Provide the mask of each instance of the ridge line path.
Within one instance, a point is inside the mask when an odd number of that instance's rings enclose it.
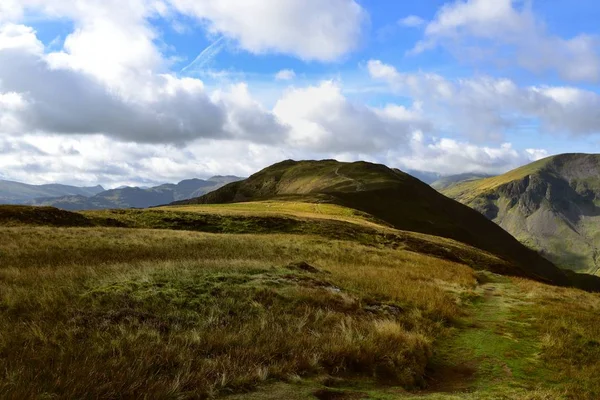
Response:
[[[356,191],[364,191],[365,189],[365,185],[361,182],[355,179],[343,174],[339,172],[340,167],[337,167],[335,171],[334,171],[337,176],[354,182],[356,186]]]

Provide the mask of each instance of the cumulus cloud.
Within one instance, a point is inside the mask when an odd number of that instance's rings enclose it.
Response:
[[[80,1],[58,0],[21,0],[7,5],[11,11],[6,18],[9,22],[18,23],[32,13],[38,19],[72,21],[73,31],[66,36],[62,49],[48,55],[48,62],[57,67],[66,67],[91,74],[111,86],[113,90],[125,90],[124,86],[129,82],[138,80],[140,76],[151,71],[165,72],[168,64],[155,44],[158,34],[149,22],[150,18],[166,14],[168,10],[162,1],[132,0],[125,2],[118,0],[98,0]]]
[[[51,65],[32,29],[22,26],[9,25],[0,29],[0,109],[4,111],[0,120],[0,131],[11,133],[26,132],[42,132],[72,134],[92,134],[101,133],[121,140],[152,143],[184,143],[197,138],[246,139],[261,142],[282,134],[284,127],[278,124],[272,115],[251,100],[246,88],[238,89],[232,88],[233,92],[220,91],[214,94],[207,93],[202,82],[191,78],[178,78],[169,74],[148,74],[143,84],[136,85],[130,93],[114,92],[95,76],[67,67],[58,67]]]
[[[282,81],[293,80],[296,76],[296,75],[294,71],[290,69],[285,69],[278,71],[275,75],[275,79],[278,80],[284,80]]]
[[[509,79],[487,77],[485,76],[467,79],[449,80],[437,74],[425,73],[401,73],[395,67],[385,64],[378,60],[371,60],[368,64],[369,73],[374,78],[386,82],[399,95],[411,97],[422,103],[427,115],[435,115],[440,129],[444,128],[463,133],[473,138],[486,139],[501,139],[503,134],[507,129],[516,127],[525,119],[535,118],[540,124],[543,130],[574,135],[586,135],[600,133],[600,97],[597,93],[576,88],[543,86],[535,87],[520,87]]]
[[[36,184],[59,182],[78,185],[94,185],[100,183],[107,187],[117,187],[123,185],[155,185],[190,178],[207,178],[214,175],[229,174],[240,176],[247,176],[267,166],[285,159],[310,159],[319,158],[319,154],[306,150],[285,146],[255,143],[237,140],[198,139],[183,147],[166,144],[134,143],[116,141],[103,135],[72,136],[27,134],[20,136],[0,136],[0,179],[8,179]],[[353,155],[350,159],[362,159],[361,155]]]
[[[547,156],[547,152],[542,149],[529,149],[522,151],[515,150],[509,142],[496,147],[486,146],[479,146],[469,143],[447,138],[429,140],[420,132],[415,132],[409,142],[410,151],[405,154],[390,154],[390,161],[401,168],[439,173],[445,175],[468,172],[494,174],[498,174]]]
[[[408,97],[401,103],[374,107],[347,96],[340,81],[327,81],[304,87],[291,87],[283,93],[270,110],[253,97],[249,85],[242,81],[209,91],[201,80],[169,73],[171,60],[165,55],[161,35],[151,21],[160,16],[176,25],[182,16],[200,21],[215,41],[185,72],[205,67],[226,42],[253,53],[276,52],[308,60],[337,61],[358,46],[366,13],[355,0],[250,0],[242,2],[231,0],[130,0],[89,0],[84,2],[65,0],[0,1],[0,169],[5,177],[35,183],[60,182],[79,184],[151,184],[213,174],[246,175],[284,158],[325,158],[336,157],[349,161],[361,159],[440,172],[453,171],[451,163],[462,172],[466,167],[488,171],[536,157],[544,151],[519,152],[508,146],[477,146],[452,139],[427,139],[432,136],[461,129],[488,138],[490,132],[514,123],[514,107],[506,107],[506,102],[513,102],[558,130],[586,133],[596,129],[598,102],[596,94],[567,88],[545,87],[530,88],[525,92],[508,80],[481,80],[451,81],[434,74],[405,75],[380,62],[368,63],[371,73]],[[20,24],[31,13],[41,18],[68,20],[74,29],[66,38],[63,47],[55,51],[43,45],[32,28]],[[279,71],[275,79],[295,77],[292,70]],[[422,23],[414,17],[403,22],[414,27]],[[459,156],[462,148],[468,149],[466,159]],[[421,158],[431,161],[427,169]]]
[[[251,143],[246,141],[199,139],[183,147],[164,144],[144,144],[120,142],[102,135],[83,136],[39,135],[29,134],[17,137],[0,135],[0,177],[37,184],[58,182],[80,185],[93,185],[100,183],[109,188],[124,185],[153,185],[195,177],[205,178],[219,174],[232,174],[240,176],[248,176],[260,169],[284,159],[297,159],[334,158],[345,161],[365,160],[385,164],[405,170],[417,170],[440,173],[444,175],[464,172],[499,173],[546,156],[545,150],[538,149],[518,150],[507,144],[496,146],[479,146],[453,139],[429,139],[422,133],[416,132],[405,138],[402,146],[390,147],[386,152],[368,153],[359,150],[331,152],[320,152],[288,146]]]
[[[376,109],[352,102],[343,95],[340,84],[332,81],[326,81],[317,86],[290,89],[275,105],[273,112],[281,121],[285,121],[291,128],[290,136],[288,142],[296,146],[322,152],[360,151],[364,153],[372,153],[402,144],[413,130],[426,127],[428,123],[422,117],[418,109],[407,109],[401,106],[391,105],[382,109]]]
[[[355,0],[247,0],[243,1],[233,0],[169,0],[173,7],[182,14],[193,16],[206,24],[210,33],[222,35],[237,41],[242,49],[255,53],[276,52],[296,56],[305,60],[334,61],[355,49],[359,42],[366,17],[366,13]]]
[[[425,27],[425,38],[414,47],[413,52],[418,53],[439,46],[443,46],[449,49],[458,57],[468,57],[480,61],[492,58],[496,54],[506,55],[505,47],[509,47],[508,54],[515,53],[516,61],[522,67],[538,72],[549,70],[556,71],[562,78],[575,81],[590,81],[595,82],[600,79],[600,37],[582,34],[566,39],[549,33],[543,22],[533,14],[528,1],[518,0],[458,0],[442,7],[434,19]]]

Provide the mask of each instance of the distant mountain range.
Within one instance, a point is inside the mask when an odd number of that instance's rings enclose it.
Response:
[[[600,154],[563,154],[540,160],[496,177],[464,181],[444,187],[441,191],[448,196],[470,206],[498,224],[522,242],[532,248],[539,251],[546,257],[561,267],[583,272],[598,274],[600,270]]]
[[[93,196],[106,190],[100,185],[92,187],[80,187],[57,184],[33,185],[17,182],[5,180],[0,180],[0,203],[9,204],[25,204],[37,198],[47,197],[74,196]]]
[[[143,208],[166,204],[171,202],[200,196],[209,192],[215,190],[228,183],[243,179],[235,176],[215,176],[206,180],[198,179],[191,179],[182,181],[176,184],[165,184],[148,188],[128,187],[106,190],[101,186],[89,187],[79,187],[55,184],[47,185],[31,185],[9,181],[0,181],[0,203],[9,204],[20,204],[52,206],[71,211],[113,208]]]

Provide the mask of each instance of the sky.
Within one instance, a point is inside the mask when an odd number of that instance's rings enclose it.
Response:
[[[219,174],[245,176],[283,159],[337,159],[341,161],[367,160],[406,170],[418,170],[446,175],[467,172],[497,174],[554,153],[600,151],[600,6],[596,0],[427,0],[417,1],[347,0],[0,0],[0,178],[38,184],[55,182],[80,185],[148,185]]]

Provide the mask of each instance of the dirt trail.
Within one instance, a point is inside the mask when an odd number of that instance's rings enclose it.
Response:
[[[339,177],[343,178],[347,180],[353,181],[356,186],[356,191],[364,191],[365,189],[365,185],[361,182],[353,178],[349,177],[346,175],[340,173],[339,170],[340,167],[339,167],[335,170],[335,174]]]

